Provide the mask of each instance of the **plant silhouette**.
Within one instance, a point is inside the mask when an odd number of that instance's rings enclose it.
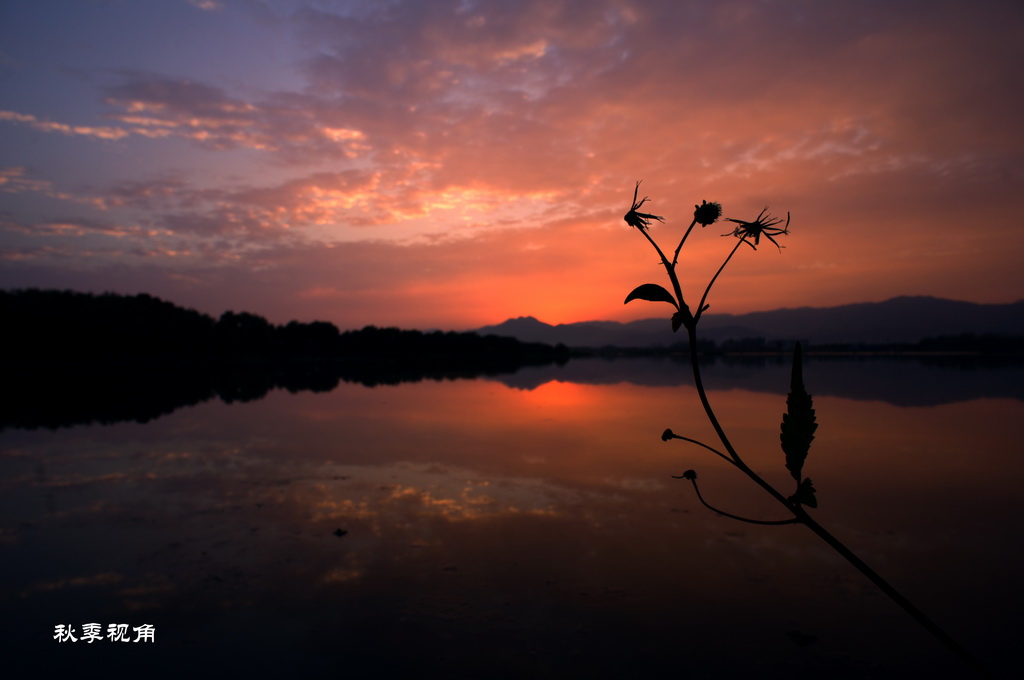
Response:
[[[640,182],[636,183],[631,207],[623,218],[628,225],[638,230],[658,254],[672,287],[671,291],[658,284],[646,283],[636,287],[625,298],[624,304],[637,300],[669,303],[674,309],[670,320],[673,332],[686,328],[694,382],[702,407],[724,450],[666,429],[661,436],[663,441],[678,439],[698,446],[718,456],[746,475],[786,509],[789,516],[775,520],[762,520],[743,517],[723,511],[709,504],[702,495],[697,483],[697,473],[691,469],[674,478],[690,481],[700,502],[712,511],[739,521],[763,525],[802,524],[812,531],[862,573],[980,677],[992,677],[990,672],[963,647],[826,529],[810,516],[806,508],[818,508],[816,491],[809,477],[803,477],[803,468],[818,426],[811,396],[804,388],[801,345],[797,343],[794,350],[790,389],[787,399],[787,410],[782,416],[780,442],[785,458],[785,466],[796,484],[793,493],[787,496],[757,474],[747,465],[732,444],[710,403],[702,378],[698,354],[697,327],[702,315],[708,308],[707,300],[714,285],[741,245],[746,244],[756,251],[762,236],[781,249],[776,237],[789,235],[790,215],[784,221],[769,214],[766,207],[753,221],[725,218],[738,226],[722,236],[733,236],[738,240],[705,288],[694,312],[687,304],[677,271],[681,251],[696,225],[709,226],[722,217],[721,204],[703,202],[694,209],[693,219],[681,238],[670,260],[649,232],[652,219],[664,223],[664,217],[638,211],[650,198],[638,199]]]

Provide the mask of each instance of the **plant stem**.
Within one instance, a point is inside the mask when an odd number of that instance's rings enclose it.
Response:
[[[700,446],[708,450],[722,458],[727,462],[732,463],[732,459],[716,449],[707,445],[700,441],[673,433],[672,438],[683,440]]]
[[[680,252],[687,238],[697,222],[696,217],[695,217],[690,224],[679,243],[675,251],[672,263],[673,270],[677,263]]]
[[[947,633],[862,560],[842,542],[814,520],[799,503],[795,503],[786,498],[770,484],[764,480],[744,463],[732,445],[720,424],[709,402],[699,368],[695,319],[687,328],[691,362],[695,385],[699,398],[707,416],[733,463],[751,479],[764,489],[793,514],[797,522],[805,525],[857,569],[948,649],[957,656],[981,678],[995,677]],[[697,312],[698,318],[703,306],[703,298]],[[736,249],[726,258],[726,264]]]
[[[674,264],[669,262],[664,253],[655,241],[649,234],[645,228],[639,228],[640,231],[655,249],[659,256],[673,285],[675,294],[679,304],[679,311],[681,312],[687,308],[683,296],[681,286],[675,271]]]
[[[734,247],[707,286],[694,315],[694,324],[700,318],[705,308],[705,302],[709,294],[712,287],[741,244],[747,242],[745,237],[739,239]]]
[[[745,243],[753,247],[744,236],[740,238],[706,287],[695,314],[691,314],[684,301],[680,283],[675,268],[682,247],[696,223],[696,217],[682,237],[671,262],[644,227],[639,229],[657,252],[673,285],[679,313],[686,313],[682,325],[686,326],[695,386],[704,411],[728,455],[698,441],[676,435],[672,435],[707,448],[738,468],[794,515],[792,520],[766,522],[742,518],[719,511],[705,502],[693,477],[691,480],[700,502],[715,512],[744,521],[762,524],[800,523],[805,525],[851,564],[980,677],[987,678],[994,676],[949,635],[840,541],[812,518],[798,501],[787,498],[745,464],[729,440],[710,404],[702,378],[698,359],[696,325],[706,307],[705,302],[714,284],[741,245]]]
[[[706,507],[716,513],[735,520],[747,523],[762,525],[781,525],[798,523],[802,520],[796,517],[782,520],[756,520],[735,515],[721,510],[709,504],[703,497],[700,491],[695,478],[689,478],[692,484],[699,500]]]
[[[969,652],[897,590],[840,541],[812,518],[808,514],[802,507],[797,507],[796,517],[799,522],[805,525],[857,569],[931,634],[950,651],[956,655],[973,671],[981,678],[993,678],[992,673],[978,662]]]

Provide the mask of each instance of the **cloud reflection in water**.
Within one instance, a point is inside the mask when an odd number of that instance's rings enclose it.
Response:
[[[695,672],[758,672],[770,678],[802,668],[855,676],[870,671],[894,677],[910,668],[944,669],[947,660],[901,614],[800,527],[747,527],[699,509],[685,487],[668,478],[686,466],[700,469],[707,493],[741,514],[762,516],[776,512],[711,456],[658,439],[665,426],[709,439],[689,387],[550,383],[529,391],[479,379],[372,388],[344,384],[330,394],[276,394],[249,404],[205,403],[149,423],[3,434],[3,596],[25,657],[70,669],[84,650],[51,641],[56,623],[154,623],[160,646],[126,652],[112,645],[88,649],[111,668],[135,664],[172,675],[199,663],[262,674],[274,669],[384,674],[605,677],[684,666]],[[817,515],[983,656],[997,654],[999,631],[1013,631],[1022,554],[1004,537],[1024,513],[1017,496],[1020,402],[993,398],[919,409],[822,396],[815,402],[823,429],[809,464],[823,503]],[[776,431],[784,403],[778,396],[732,389],[711,394],[753,465],[785,475]],[[818,642],[801,648],[786,636],[792,629],[815,636]]]

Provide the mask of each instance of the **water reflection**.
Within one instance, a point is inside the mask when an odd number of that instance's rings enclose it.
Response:
[[[682,355],[654,357],[594,357],[536,363],[516,369],[519,363],[499,361],[485,372],[468,366],[456,369],[428,365],[392,366],[378,362],[259,364],[216,369],[167,365],[124,366],[49,372],[45,375],[23,370],[11,372],[0,395],[0,428],[57,428],[89,423],[148,422],[180,408],[217,398],[226,403],[255,401],[264,398],[273,390],[328,392],[345,383],[374,387],[432,380],[496,379],[506,385],[531,390],[553,382],[600,385],[627,383],[646,386],[682,386],[692,384],[691,368]],[[1024,400],[1024,362],[1020,357],[970,356],[811,356],[806,358],[818,394],[881,401],[904,406],[925,406],[990,397]],[[705,382],[711,389],[746,389],[785,395],[789,381],[789,358],[781,356],[709,356],[703,368]]]
[[[85,662],[111,671],[173,676],[203,668],[237,673],[310,672],[380,677],[414,673],[431,677],[612,677],[672,674],[779,677],[796,672],[824,677],[901,677],[912,672],[948,677],[951,663],[943,650],[801,527],[750,527],[719,518],[699,507],[687,484],[668,477],[696,467],[709,500],[740,515],[770,517],[777,511],[744,479],[697,448],[658,439],[664,427],[711,441],[691,387],[554,381],[526,390],[491,380],[418,382],[372,389],[348,383],[324,394],[272,392],[264,401],[230,405],[211,400],[143,425],[87,426],[50,432],[13,430],[2,433],[0,572],[16,672],[71,671]],[[1021,550],[1013,538],[1024,513],[1019,497],[1022,402],[1012,399],[974,399],[923,409],[816,394],[820,431],[807,464],[822,503],[816,515],[981,657],[1008,670],[1019,634]],[[784,396],[733,387],[710,395],[747,461],[773,481],[786,478],[776,437]],[[58,644],[51,639],[56,623],[154,623],[158,644]]]
[[[804,361],[815,393],[861,400],[877,400],[903,406],[926,406],[990,397],[1024,400],[1024,362],[1017,357],[891,355],[887,356],[805,355]],[[553,379],[588,384],[611,384],[626,382],[649,386],[692,385],[690,365],[684,355],[655,358],[594,358],[573,360],[564,365],[530,367],[500,378],[506,384],[530,390]],[[712,389],[747,389],[785,395],[789,384],[790,356],[764,356],[715,356],[706,358],[702,370],[705,384]]]

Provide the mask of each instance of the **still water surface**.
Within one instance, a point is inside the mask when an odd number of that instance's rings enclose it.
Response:
[[[329,677],[792,677],[963,677],[956,660],[805,528],[740,524],[700,507],[689,483],[670,477],[695,468],[706,498],[726,511],[767,520],[782,516],[763,492],[710,453],[681,441],[661,442],[664,428],[715,444],[683,365],[654,360],[582,361],[495,378],[368,387],[344,383],[327,394],[273,392],[260,402],[199,404],[149,422],[0,433],[0,575],[7,657],[18,677],[93,667],[147,677],[218,671],[259,677],[297,672]],[[805,469],[818,491],[817,518],[992,668],[1009,673],[1024,630],[1021,607],[1024,423],[1020,368],[935,367],[909,361],[811,361],[804,368],[820,426]],[[787,365],[772,363],[708,366],[706,374],[720,418],[749,465],[790,493],[777,433],[788,385]],[[55,642],[55,625],[154,624],[156,643]]]

